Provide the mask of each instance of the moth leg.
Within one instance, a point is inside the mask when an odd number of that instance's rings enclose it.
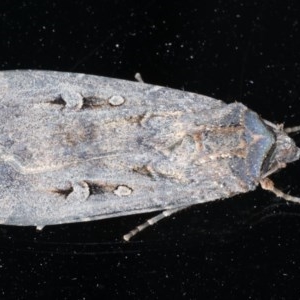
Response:
[[[295,197],[288,194],[284,193],[275,187],[273,181],[268,178],[265,178],[260,181],[260,183],[261,187],[266,190],[273,192],[277,197],[285,199],[287,201],[295,202],[300,204],[300,197]]]
[[[284,129],[285,132],[287,133],[291,133],[300,132],[300,126],[296,126],[292,127],[289,127]]]
[[[140,73],[136,73],[135,76],[134,76],[137,81],[141,83],[145,83],[144,82]]]
[[[134,236],[148,227],[153,225],[157,223],[163,219],[172,215],[173,214],[178,212],[188,207],[189,206],[185,206],[183,207],[176,208],[174,209],[170,209],[166,210],[159,214],[149,219],[144,223],[136,227],[136,228],[132,230],[128,233],[123,236],[124,241],[128,241]]]

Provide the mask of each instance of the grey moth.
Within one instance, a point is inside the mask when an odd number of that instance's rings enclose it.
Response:
[[[83,74],[47,71],[0,71],[0,224],[25,226],[32,225],[41,228],[47,225],[96,220],[155,211],[163,211],[126,235],[123,239],[128,240],[138,232],[167,216],[192,205],[226,198],[253,190],[259,185],[290,201],[300,202],[298,198],[287,195],[276,189],[268,176],[288,163],[299,159],[300,151],[283,127],[265,120],[242,104],[237,102],[229,104],[203,95],[142,83]]]

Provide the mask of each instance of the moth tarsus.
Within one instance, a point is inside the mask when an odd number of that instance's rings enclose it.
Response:
[[[136,76],[137,82],[83,74],[45,71],[0,71],[0,172],[1,176],[0,195],[0,219],[5,225],[34,226],[43,227],[47,225],[88,221],[158,211],[163,211],[123,237],[128,240],[144,229],[170,215],[192,205],[223,199],[256,189],[258,185],[287,200],[299,203],[299,198],[285,194],[274,187],[268,177],[289,163],[299,159],[300,151],[287,133],[298,132],[300,127],[286,128],[260,118],[257,113],[238,102],[228,104],[209,97],[184,91],[143,83],[141,76]]]
[[[127,242],[133,237],[148,227],[149,227],[170,216],[174,214],[187,208],[188,206],[186,207],[181,207],[179,208],[166,210],[155,216],[147,220],[147,221],[140,225],[135,228],[125,235],[124,234],[123,239]]]
[[[143,81],[142,77],[140,73],[136,73],[134,77],[138,82],[143,83],[144,83],[144,79]]]
[[[284,128],[284,131],[289,134],[290,133],[299,133],[300,131],[300,126],[296,126],[292,127]]]

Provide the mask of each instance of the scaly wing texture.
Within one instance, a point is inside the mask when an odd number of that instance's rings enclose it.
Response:
[[[220,101],[200,95],[153,85],[82,74],[42,71],[6,71],[0,73],[0,222],[5,224],[45,226],[44,225],[106,218],[178,207],[229,197],[255,188],[263,159],[273,143],[272,137],[256,114],[250,115],[248,109],[240,104],[227,105]],[[257,136],[259,136],[259,147],[249,152],[249,146],[257,145]]]

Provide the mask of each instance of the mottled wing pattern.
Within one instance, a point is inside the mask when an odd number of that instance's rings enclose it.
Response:
[[[81,74],[40,71],[0,71],[0,222],[7,224],[44,226],[44,225],[106,218],[178,207],[229,197],[255,188],[263,159],[273,143],[273,137],[258,116],[240,104],[227,105],[220,101],[200,95],[153,85]]]

